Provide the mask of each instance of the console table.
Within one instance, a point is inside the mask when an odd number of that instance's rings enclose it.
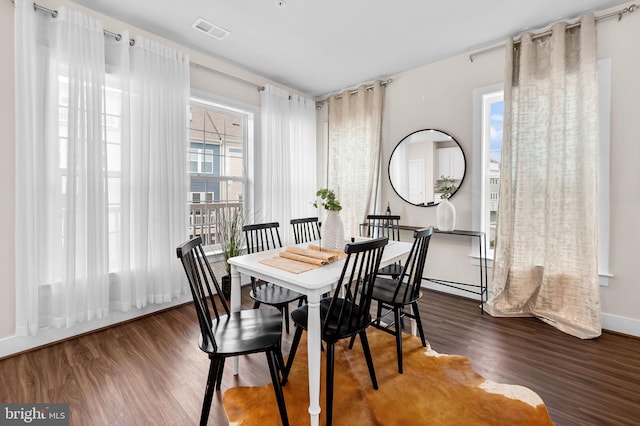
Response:
[[[464,237],[477,238],[478,240],[480,259],[480,268],[479,284],[471,284],[452,281],[428,277],[423,277],[423,279],[434,283],[450,287],[477,295],[479,296],[480,306],[481,311],[483,312],[483,305],[486,300],[487,294],[487,287],[488,281],[486,251],[486,232],[478,231],[461,230],[445,231],[434,228],[433,232],[435,233],[460,236]],[[400,225],[398,229],[410,231],[414,231],[423,228],[412,226]]]

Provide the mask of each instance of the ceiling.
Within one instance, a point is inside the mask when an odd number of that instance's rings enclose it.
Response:
[[[73,0],[74,2],[201,52],[224,60],[309,95],[318,97],[379,78],[383,78],[458,54],[469,52],[506,39],[528,29],[537,29],[555,21],[577,17],[589,11],[597,11],[628,2],[619,0],[418,0],[188,0]],[[226,38],[220,41],[190,27],[198,17],[231,32]]]

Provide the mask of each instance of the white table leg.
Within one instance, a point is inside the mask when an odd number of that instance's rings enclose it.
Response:
[[[308,296],[308,329],[307,333],[308,345],[308,365],[310,405],[308,410],[310,415],[310,422],[312,426],[317,426],[319,423],[319,417],[321,409],[319,404],[320,390],[320,373],[321,351],[321,330],[320,323],[319,294],[312,296]]]
[[[417,334],[417,327],[416,320],[412,318],[410,319],[411,329],[411,334],[414,336],[418,335]],[[412,306],[410,306],[411,312],[411,313],[415,315],[415,313]]]
[[[240,274],[237,270],[235,265],[231,265],[231,287],[230,308],[232,312],[238,312],[241,308],[241,283]],[[234,357],[234,375],[237,375],[239,371],[239,357]]]

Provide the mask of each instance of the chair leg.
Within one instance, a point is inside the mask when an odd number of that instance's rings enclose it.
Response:
[[[332,422],[333,402],[334,376],[334,366],[335,346],[333,342],[327,342],[326,365],[326,404],[325,402],[326,410],[326,425],[331,426]]]
[[[378,388],[378,386],[374,367],[371,354],[370,348],[368,342],[368,340],[365,329],[359,333],[359,334],[363,348],[364,353],[367,364],[371,378],[373,387],[376,391]]]
[[[284,397],[281,385],[277,368],[277,356],[274,350],[270,350],[266,352],[267,360],[277,401],[281,419],[283,426],[288,426],[289,424]]]
[[[296,329],[290,350],[289,355],[283,375],[282,384],[285,385],[288,379],[288,375],[289,375],[298,346],[300,342],[303,330],[301,327],[296,327]]]
[[[218,372],[220,361],[220,359],[216,357],[211,358],[211,359],[203,403],[201,412],[200,425],[205,426],[207,425],[213,394],[215,389],[216,381],[218,376]]]
[[[283,314],[283,320],[285,324],[286,333],[289,334],[290,329],[289,328],[289,308],[288,304],[286,304],[284,305]]]
[[[381,322],[383,303],[380,301],[378,301],[377,304],[376,319],[376,323],[379,327]]]
[[[418,303],[414,302],[412,305],[414,319],[416,323],[423,347],[426,347],[426,341],[423,329],[419,312],[418,307]]]
[[[218,371],[216,381],[216,389],[219,390],[221,389],[221,383],[223,376],[224,367],[225,363],[225,358],[221,358],[219,362]]]
[[[395,321],[396,322],[395,327],[396,346],[397,352],[398,370],[401,375],[403,372],[402,346],[402,324],[401,307],[394,307]]]
[[[260,305],[260,302],[253,297],[257,294],[257,289],[258,283],[255,277],[251,277],[251,281],[252,289],[250,294],[252,298],[254,298],[254,301],[253,309],[258,309]]]
[[[276,365],[281,378],[284,377],[285,367],[284,359],[283,359],[281,342],[279,342],[278,345],[276,352],[275,351],[277,364]],[[284,385],[284,383],[281,384]]]
[[[348,347],[350,351],[352,349],[355,342],[355,340],[356,336],[354,335],[350,338],[349,346]]]

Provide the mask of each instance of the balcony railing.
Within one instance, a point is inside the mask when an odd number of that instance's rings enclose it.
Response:
[[[189,230],[190,238],[197,236],[201,237],[204,245],[212,245],[219,244],[219,230],[224,221],[234,217],[233,212],[238,208],[242,209],[242,202],[202,202],[198,203],[189,203]]]

